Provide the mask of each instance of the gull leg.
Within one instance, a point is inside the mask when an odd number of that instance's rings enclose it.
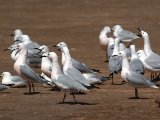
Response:
[[[28,82],[29,88],[29,94],[31,94],[31,86],[30,82]]]
[[[66,97],[66,93],[64,93],[64,95],[62,103],[64,103]]]
[[[139,99],[138,92],[137,88],[135,88],[135,99]]]
[[[34,85],[33,82],[31,82],[33,93],[35,93]]]
[[[76,101],[74,93],[72,91],[71,95],[72,93],[75,103],[78,101]]]

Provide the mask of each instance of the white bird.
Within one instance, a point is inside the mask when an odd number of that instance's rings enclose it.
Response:
[[[138,93],[137,87],[138,88],[148,87],[153,88],[158,88],[155,84],[148,80],[142,75],[133,71],[134,70],[130,69],[129,61],[128,61],[126,53],[123,51],[121,52],[120,53],[121,57],[122,55],[122,67],[121,76],[127,83],[135,88],[135,97],[132,98],[138,99],[139,98]]]
[[[135,49],[135,45],[130,45],[131,53],[130,67],[132,71],[136,72],[140,74],[144,75],[144,66],[141,60],[139,59]]]
[[[23,33],[21,29],[18,29],[14,30],[14,32],[9,36],[14,36],[14,41],[15,43],[18,38],[19,37],[22,35],[23,35]]]
[[[123,26],[118,25],[114,25],[116,26],[113,26],[112,30],[114,31],[113,34],[115,37],[120,39],[125,42],[131,42],[131,44],[133,40],[139,38],[136,34],[127,30],[125,30],[121,27]]]
[[[111,33],[111,28],[109,26],[105,26],[100,33],[99,37],[99,41],[101,49],[105,51],[106,53],[106,57],[109,56],[109,57],[107,58],[108,60],[111,55],[113,50],[114,40],[113,38],[108,35]]]
[[[150,42],[149,36],[148,33],[142,30],[141,31],[139,27],[138,29],[140,31],[140,35],[138,36],[142,36],[144,40],[144,53],[146,53],[142,56],[145,57],[145,60],[144,60],[147,65],[151,67],[145,67],[153,73],[158,72],[160,71],[160,55],[154,52],[151,47]],[[144,56],[145,54],[146,56],[147,57]]]
[[[62,103],[64,103],[66,96],[67,91],[71,92],[71,93],[73,96],[75,102],[76,102],[75,95],[74,97],[75,92],[84,91],[88,91],[87,88],[86,88],[78,82],[74,80],[70,77],[64,74],[61,70],[60,66],[58,62],[58,57],[56,53],[52,52],[51,51],[48,55],[49,58],[52,59],[52,69],[51,78],[55,85],[61,89],[64,93],[64,95]]]
[[[85,77],[81,74],[81,72],[74,67],[72,63],[72,62],[71,58],[72,60],[67,44],[64,42],[59,42],[61,43],[57,44],[57,47],[59,47],[65,56],[65,61],[63,66],[63,70],[64,74],[69,76],[71,77],[78,82],[85,86],[89,86],[87,87],[91,86],[89,82],[90,81],[87,81]]]
[[[21,43],[19,43],[17,47],[18,51],[20,51],[19,54],[20,54],[18,58],[14,64],[14,69],[17,73],[19,75],[23,78],[24,78],[28,81],[29,87],[29,92],[31,95],[31,85],[33,88],[33,93],[34,91],[34,84],[32,83],[47,83],[48,81],[44,79],[43,79],[38,75],[28,66],[26,62],[27,62],[27,56],[28,52],[27,47],[25,44]]]
[[[27,86],[27,81],[23,79],[19,76],[14,76],[10,74],[12,73],[8,72],[4,72],[0,75],[2,78],[2,84],[8,86],[9,85],[10,86],[11,85],[13,87],[23,87]]]

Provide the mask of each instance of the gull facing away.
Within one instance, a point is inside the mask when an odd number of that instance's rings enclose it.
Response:
[[[131,53],[130,67],[131,70],[139,74],[145,75],[144,74],[144,66],[141,60],[139,59],[135,49],[135,45],[130,45]]]
[[[14,76],[10,74],[12,73],[8,72],[4,72],[0,75],[2,78],[2,84],[7,86],[18,87],[26,87],[27,85],[27,81],[23,79],[19,76]]]
[[[127,83],[135,88],[135,97],[132,98],[138,99],[139,98],[138,93],[138,89],[136,88],[141,88],[145,87],[152,88],[158,88],[155,84],[148,80],[142,75],[136,72],[134,72],[131,68],[130,70],[130,65],[128,60],[127,57],[126,53],[123,51],[121,51],[120,54],[122,57],[122,67],[121,76]]]
[[[60,66],[58,62],[58,57],[56,53],[52,52],[50,52],[49,54],[48,52],[48,56],[52,61],[52,67],[51,78],[54,84],[58,87],[64,92],[64,96],[62,102],[63,104],[64,102],[66,97],[66,93],[68,92],[72,92],[71,93],[73,96],[75,102],[76,102],[75,95],[74,96],[75,92],[84,91],[88,91],[88,89],[83,86],[83,85],[78,82],[74,80],[69,76],[65,75],[61,70]]]
[[[111,36],[110,38],[109,35],[111,32],[111,28],[109,26],[105,26],[100,33],[99,37],[99,41],[101,49],[105,51],[106,53],[107,61],[109,59],[112,54],[114,46],[114,40]]]
[[[109,26],[105,26],[101,31],[99,35],[99,41],[101,49],[105,51],[106,52],[109,38],[107,35],[108,34],[112,31],[111,30]]]
[[[65,42],[59,42],[61,43],[57,44],[57,47],[61,49],[61,50],[65,56],[65,61],[63,66],[63,70],[64,74],[69,76],[71,77],[78,82],[87,87],[91,86],[89,82],[89,80],[88,82],[84,76],[83,76],[79,70],[74,67],[72,63],[72,59],[67,45]]]
[[[138,36],[134,33],[129,31],[122,28],[122,26],[118,25],[114,25],[116,26],[113,26],[112,30],[114,31],[113,34],[115,37],[120,39],[125,42],[131,42],[132,44],[132,41],[140,37]]]
[[[27,80],[28,81],[29,89],[29,94],[31,94],[32,93],[31,88],[32,86],[33,90],[33,94],[34,92],[34,84],[32,83],[47,83],[48,81],[44,79],[43,79],[30,68],[27,64],[27,56],[28,52],[27,47],[25,44],[21,43],[20,42],[17,46],[17,48],[20,54],[18,58],[14,64],[14,69],[17,73],[19,75],[23,78]]]
[[[110,73],[110,75],[108,75],[112,77],[112,84],[114,84],[113,79],[114,74],[117,74],[121,71],[122,67],[122,59],[120,55],[119,57],[119,45],[120,39],[118,38],[116,38],[115,41],[113,53],[111,57],[109,58],[108,69]]]
[[[18,43],[16,41],[18,38],[19,37],[22,35],[23,35],[23,33],[21,29],[18,29],[14,30],[14,31],[10,36],[12,37],[13,35],[14,39],[14,42]]]

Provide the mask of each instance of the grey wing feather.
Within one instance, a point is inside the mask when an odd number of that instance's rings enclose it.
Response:
[[[86,72],[93,72],[93,71],[83,64],[76,60],[72,58],[72,65],[81,72],[83,73]]]
[[[160,69],[160,56],[154,53],[152,54],[149,55],[151,56],[148,56],[146,60],[145,61],[145,62],[155,69]]]
[[[112,45],[108,47],[108,52],[107,52],[109,59],[111,57],[114,49],[114,45]]]
[[[124,31],[119,32],[118,36],[123,40],[124,39],[134,39],[139,38],[136,34],[126,30],[122,30]]]
[[[21,82],[19,81],[23,82],[26,82],[26,80],[25,80],[19,76],[12,76],[11,79],[13,82]]]
[[[48,81],[46,80],[41,78],[27,65],[22,65],[24,66],[21,65],[20,67],[21,73],[31,79],[32,82],[45,83]]]
[[[150,81],[145,78],[141,75],[134,72],[129,73],[131,74],[126,74],[126,78],[130,84],[132,84],[138,87],[147,87],[154,86],[154,84]]]
[[[79,91],[83,90],[87,90],[87,88],[86,88],[82,85],[79,83],[75,81],[71,78],[69,76],[63,75],[65,76],[59,76],[57,82],[58,82],[66,86],[70,89]]]
[[[143,75],[144,73],[144,66],[142,62],[138,59],[133,59],[132,61],[131,59],[130,65],[130,69],[135,72]]]
[[[114,56],[110,57],[109,61],[108,68],[111,74],[112,73],[116,73],[116,74],[121,71],[122,67],[122,58],[119,56]]]
[[[73,67],[74,68],[70,68],[66,71],[69,76],[70,76],[78,82],[86,86],[90,86],[89,82],[85,79],[85,78],[78,70]]]

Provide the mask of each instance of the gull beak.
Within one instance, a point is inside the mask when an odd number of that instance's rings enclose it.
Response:
[[[49,56],[42,55],[41,57],[40,55],[40,58],[47,57]]]
[[[2,73],[0,76],[1,77],[2,77]]]
[[[142,37],[141,30],[138,26],[137,30],[138,29],[140,33],[136,35],[139,37]]]
[[[21,40],[16,39],[18,40],[14,40],[14,42],[19,42]]]
[[[7,49],[3,49],[3,51],[11,50],[7,48],[5,48]]]
[[[33,48],[40,51],[36,54],[37,55],[42,52],[42,49],[37,48]]]
[[[53,45],[52,47],[59,47],[57,45]]]

